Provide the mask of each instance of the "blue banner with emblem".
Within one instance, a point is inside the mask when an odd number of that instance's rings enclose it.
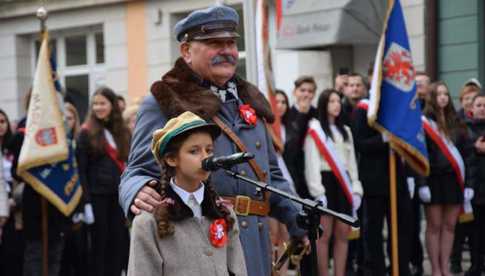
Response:
[[[56,79],[55,70],[55,60],[49,59],[48,38],[47,31],[43,36],[38,58],[27,117],[24,141],[20,152],[17,173],[35,190],[61,211],[64,215],[69,216],[79,203],[82,193],[74,151],[74,144],[70,136],[66,135],[61,105],[62,101],[59,84]]]
[[[388,1],[388,9],[386,19],[384,23],[384,30],[379,43],[374,66],[374,72],[371,85],[368,115],[369,124],[388,136],[391,147],[407,161],[418,173],[426,176],[429,172],[429,165],[424,133],[421,120],[421,107],[416,94],[415,69],[413,65],[411,51],[409,44],[402,8],[399,0]]]

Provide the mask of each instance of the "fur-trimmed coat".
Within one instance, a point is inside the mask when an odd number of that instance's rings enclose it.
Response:
[[[269,104],[256,87],[235,76],[239,99],[227,101],[223,104],[216,95],[208,89],[201,86],[202,81],[183,60],[178,59],[173,69],[152,85],[151,91],[152,95],[146,97],[140,108],[133,137],[127,168],[122,176],[120,187],[120,202],[127,216],[130,216],[129,208],[137,193],[148,181],[160,179],[159,168],[150,150],[152,134],[156,129],[162,128],[169,119],[180,114],[185,111],[191,111],[208,120],[217,114],[222,121],[232,129],[244,143],[248,151],[255,154],[255,160],[268,175],[268,183],[277,188],[292,193],[278,166],[277,159],[271,139],[262,118],[271,123],[274,119]],[[259,276],[270,275],[271,271],[269,228],[267,218],[258,216],[237,216],[240,228],[240,239],[242,244],[248,271],[248,275]],[[262,199],[262,194],[256,191],[254,186],[232,178],[222,171],[217,171],[210,175],[218,193],[223,196],[245,195],[255,199]],[[300,208],[288,200],[273,194],[270,198],[271,210],[270,215],[287,225],[292,235],[301,237],[305,232],[297,227],[295,220]],[[216,139],[214,152],[215,156],[232,154],[238,151],[236,147],[229,138],[222,134]],[[248,104],[257,111],[258,119],[256,125],[249,125],[239,116],[239,108],[240,104]],[[248,164],[241,164],[231,168],[253,179],[257,178]]]

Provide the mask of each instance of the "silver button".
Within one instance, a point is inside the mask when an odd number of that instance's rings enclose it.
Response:
[[[243,228],[247,228],[248,226],[248,222],[244,220],[243,219],[240,223],[240,226]]]

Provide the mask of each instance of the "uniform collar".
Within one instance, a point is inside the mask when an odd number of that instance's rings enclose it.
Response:
[[[201,205],[204,199],[204,191],[205,187],[203,183],[202,182],[200,188],[195,191],[191,193],[176,185],[175,180],[174,178],[171,178],[170,183],[170,185],[173,190],[181,199],[184,203],[184,204],[188,205],[189,196],[193,194],[198,204]]]

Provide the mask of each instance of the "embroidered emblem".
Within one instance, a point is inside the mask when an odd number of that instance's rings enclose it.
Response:
[[[246,104],[244,105],[240,105],[239,109],[241,118],[248,124],[251,125],[256,125],[257,119],[257,117],[255,111],[250,105]]]
[[[227,225],[225,219],[215,219],[209,227],[209,239],[211,243],[214,247],[220,248],[224,246],[227,242],[228,237],[227,236]]]
[[[383,74],[384,80],[404,92],[410,92],[415,84],[415,69],[413,65],[410,51],[397,44],[393,42],[387,51],[386,55],[383,62]]]

